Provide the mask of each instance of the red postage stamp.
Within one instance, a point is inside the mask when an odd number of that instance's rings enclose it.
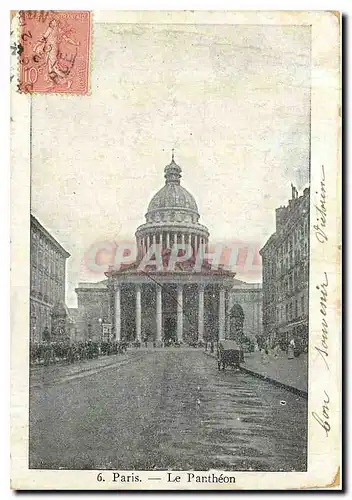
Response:
[[[20,38],[18,49],[20,67],[19,72],[19,90],[23,92],[85,94],[89,92],[89,67],[91,36],[91,13],[87,11],[19,11]]]

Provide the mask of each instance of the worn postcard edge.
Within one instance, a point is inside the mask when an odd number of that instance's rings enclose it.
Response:
[[[303,12],[187,11],[158,12],[152,11],[94,11],[92,18],[92,31],[95,23],[216,24],[304,24],[312,26],[311,193],[310,242],[309,340],[308,437],[308,471],[285,473],[241,472],[217,471],[236,478],[236,484],[200,484],[186,482],[187,471],[180,471],[181,483],[167,483],[166,472],[156,472],[163,480],[156,483],[148,480],[154,472],[138,471],[142,483],[129,483],[97,482],[98,471],[34,470],[28,468],[28,415],[29,393],[28,345],[29,339],[29,229],[30,199],[30,96],[17,93],[15,81],[11,88],[11,345],[11,488],[16,489],[100,490],[107,489],[156,490],[175,489],[192,490],[300,489],[335,488],[340,486],[341,444],[341,127],[340,15],[334,12]],[[317,348],[321,347],[322,337],[320,298],[317,287],[326,281],[328,275],[327,321],[329,326],[328,349],[328,369]],[[329,240],[323,244],[317,239],[316,214],[320,201],[322,181],[327,194],[325,232]],[[312,415],[322,415],[324,405],[328,414],[330,431],[326,432]],[[90,57],[91,71],[96,70]],[[85,99],[90,96],[76,96]]]

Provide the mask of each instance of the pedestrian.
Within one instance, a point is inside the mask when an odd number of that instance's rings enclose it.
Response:
[[[288,350],[287,355],[288,353],[288,359],[293,359],[294,357],[295,342],[293,338],[292,338],[289,343]]]
[[[263,347],[265,346],[263,346],[260,351],[261,355],[261,361],[262,363],[266,363],[267,361],[267,350]]]
[[[277,343],[274,348],[273,351],[273,355],[275,359],[277,359],[279,354],[280,347],[278,343]]]

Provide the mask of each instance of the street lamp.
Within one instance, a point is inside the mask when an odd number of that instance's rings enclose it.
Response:
[[[31,328],[31,337],[30,341],[32,342],[36,341],[36,321],[37,319],[35,313],[32,313],[31,318],[30,316]]]
[[[103,320],[104,319],[100,318],[98,320],[100,327],[100,342],[104,341],[103,340],[103,330],[102,323],[103,325]]]
[[[91,323],[88,323],[88,340],[91,340],[91,327],[92,327]]]

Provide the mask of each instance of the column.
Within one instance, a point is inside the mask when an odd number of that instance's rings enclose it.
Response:
[[[204,339],[204,285],[200,284],[202,285],[199,285],[198,296],[198,341],[203,343]]]
[[[182,342],[183,340],[183,287],[184,286],[180,285],[177,288],[177,336],[178,342]]]
[[[120,287],[119,285],[115,285],[115,340],[116,342],[120,342],[121,338],[121,296],[120,298],[121,292]]]
[[[181,235],[181,242],[183,246],[185,243],[185,236],[183,232]]]
[[[158,344],[160,344],[162,340],[162,290],[161,286],[157,285],[156,310],[156,319],[157,327],[156,340]]]
[[[136,288],[136,340],[140,342],[141,342],[141,289],[140,285],[137,285]]]
[[[219,340],[225,340],[225,290],[224,288],[220,288],[219,297]]]
[[[170,235],[167,231],[166,236],[166,247],[167,249],[170,248]]]
[[[173,236],[174,244],[177,244],[177,233],[174,233],[174,238]]]
[[[108,319],[107,317],[108,323],[111,323],[112,313],[112,303],[113,305],[112,295],[113,293],[111,289],[111,284],[108,284],[107,289],[108,287]]]
[[[227,310],[226,323],[226,335],[225,335],[227,339],[232,339],[232,334],[230,326],[230,308],[229,306]]]
[[[202,255],[204,256],[206,252],[206,245],[205,240],[206,242],[205,238],[202,238],[201,241],[201,247]]]
[[[154,234],[152,238],[153,244],[154,246],[156,243],[156,235]]]

